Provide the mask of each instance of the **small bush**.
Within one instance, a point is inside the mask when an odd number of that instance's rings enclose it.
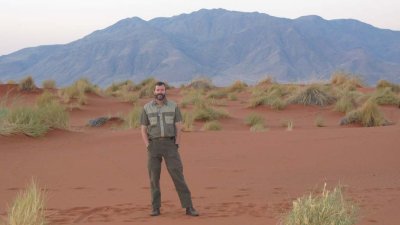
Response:
[[[185,93],[181,101],[181,105],[184,109],[187,105],[191,104],[197,106],[203,105],[207,104],[205,103],[206,101],[201,91],[193,90],[192,90],[187,93]]]
[[[264,78],[259,81],[256,85],[257,86],[267,86],[272,84],[275,83],[274,78],[270,77],[272,76],[268,76]]]
[[[316,195],[311,193],[296,200],[293,203],[292,209],[283,217],[283,225],[354,225],[357,221],[357,207],[351,202],[345,199],[342,193],[343,192],[341,187],[337,187],[332,191],[326,190],[326,185],[325,185],[321,194]]]
[[[312,85],[308,87],[307,87],[299,92],[298,94],[292,97],[287,101],[292,104],[315,105],[324,106],[329,105],[335,102],[336,99],[325,91],[323,89],[320,85]]]
[[[376,86],[377,89],[381,89],[390,88],[393,92],[398,93],[400,92],[400,85],[392,83],[388,81],[384,80],[379,80]]]
[[[263,126],[264,122],[264,118],[260,115],[256,113],[251,113],[251,114],[245,117],[245,124],[249,126],[253,126],[257,124],[262,124]]]
[[[212,120],[213,121],[209,121],[204,124],[203,129],[204,130],[217,131],[222,129],[220,123],[218,121]]]
[[[140,117],[142,112],[142,108],[138,106],[134,106],[133,108],[128,114],[125,119],[125,124],[130,128],[136,128],[140,127]]]
[[[56,84],[55,80],[46,80],[42,82],[42,87],[46,89],[54,89],[56,88]]]
[[[47,224],[45,217],[45,208],[44,203],[45,199],[45,195],[40,189],[36,181],[32,180],[25,191],[19,192],[10,209],[8,215],[8,225],[43,225]]]
[[[19,82],[19,90],[24,91],[32,91],[38,88],[35,85],[33,78],[30,76],[29,76],[23,79]]]
[[[354,123],[360,124],[365,127],[380,126],[388,125],[389,123],[384,117],[382,113],[379,109],[377,103],[372,100],[368,100],[368,101],[364,103],[361,107],[346,114],[346,116],[341,120],[340,125],[344,125]]]
[[[352,110],[356,107],[356,101],[355,99],[357,95],[356,96],[355,92],[349,91],[344,91],[340,96],[335,105],[334,110],[339,112],[346,113]]]
[[[226,98],[228,94],[227,91],[227,89],[216,89],[211,91],[207,94],[207,98],[212,98],[217,99]]]
[[[331,79],[331,84],[333,85],[342,87],[343,89],[350,90],[354,90],[357,88],[364,86],[363,82],[362,82],[361,78],[355,75],[341,71],[340,71],[332,74]]]

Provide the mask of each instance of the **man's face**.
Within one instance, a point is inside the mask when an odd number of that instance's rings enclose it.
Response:
[[[164,85],[160,85],[162,86],[156,86],[154,91],[154,95],[157,100],[161,100],[160,101],[164,99],[166,94],[166,89]]]

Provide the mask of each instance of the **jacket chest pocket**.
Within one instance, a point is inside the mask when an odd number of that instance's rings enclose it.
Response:
[[[165,123],[168,124],[173,124],[174,120],[174,116],[167,116],[166,114],[165,119]]]
[[[155,126],[153,125],[157,125],[158,121],[158,118],[156,117],[149,117],[149,119],[150,125]]]

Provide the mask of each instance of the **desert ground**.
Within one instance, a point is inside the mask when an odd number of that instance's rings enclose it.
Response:
[[[386,118],[393,121],[394,125],[377,127],[364,127],[356,125],[340,126],[339,121],[345,114],[331,110],[333,106],[318,106],[288,105],[284,110],[274,110],[266,106],[251,108],[245,106],[250,94],[241,91],[236,101],[226,101],[226,105],[220,107],[229,112],[230,117],[220,120],[222,131],[205,131],[201,129],[202,122],[195,122],[193,132],[182,132],[180,151],[184,166],[184,175],[192,193],[194,205],[201,215],[197,217],[190,217],[185,215],[170,177],[164,164],[161,177],[162,199],[161,217],[149,217],[151,208],[147,165],[147,154],[139,129],[127,129],[122,127],[118,121],[111,121],[101,127],[88,127],[86,122],[96,117],[126,113],[132,108],[132,104],[111,97],[88,94],[87,104],[78,109],[69,110],[70,126],[68,130],[53,130],[42,137],[34,138],[20,134],[0,137],[0,218],[6,218],[8,208],[19,191],[24,189],[33,176],[46,193],[46,215],[51,225],[72,224],[110,224],[114,225],[137,224],[190,224],[197,225],[214,224],[229,225],[234,224],[275,225],[291,207],[294,199],[320,189],[326,184],[329,189],[342,184],[345,196],[359,205],[359,225],[394,225],[400,223],[400,108],[393,106],[379,106]],[[23,93],[12,89],[14,85],[2,84],[0,88],[0,95],[18,96],[22,104],[32,104],[42,91]],[[264,116],[267,130],[263,132],[251,132],[243,120],[250,112],[256,112]],[[179,103],[184,96],[178,87],[167,91],[168,98]],[[290,132],[281,124],[283,119],[291,119],[295,125]],[[324,119],[325,127],[318,127],[313,123],[318,115]],[[152,98],[139,99],[141,106]]]

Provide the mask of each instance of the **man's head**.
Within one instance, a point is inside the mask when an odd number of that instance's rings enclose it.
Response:
[[[166,93],[166,84],[164,82],[158,81],[155,85],[154,95],[157,100],[162,101],[165,99]]]

